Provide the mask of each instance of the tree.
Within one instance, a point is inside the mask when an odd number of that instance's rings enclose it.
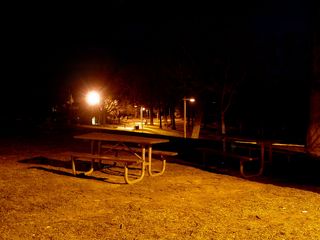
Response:
[[[223,135],[227,135],[226,119],[226,115],[230,110],[231,107],[234,102],[240,86],[244,81],[246,77],[246,67],[241,62],[239,58],[228,56],[225,57],[219,56],[211,61],[212,68],[212,72],[210,75],[211,80],[209,84],[207,84],[206,89],[207,93],[203,95],[211,95],[211,98],[206,97],[208,102],[208,98],[209,99],[214,101],[216,109],[218,112],[217,116],[219,116],[217,120],[219,129],[219,134]]]
[[[102,124],[105,124],[106,119],[115,119],[115,118],[119,120],[119,109],[118,100],[115,100],[110,98],[106,98],[103,100],[102,113]]]

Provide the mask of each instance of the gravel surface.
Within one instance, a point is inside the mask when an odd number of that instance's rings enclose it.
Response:
[[[238,176],[211,172],[176,162],[170,162],[164,175],[156,177],[146,176],[141,182],[131,185],[124,184],[122,166],[116,166],[100,172],[94,172],[91,178],[79,178],[71,175],[71,165],[69,159],[61,153],[65,151],[83,146],[73,144],[72,138],[48,135],[44,137],[2,139],[0,150],[0,166],[1,170],[0,181],[0,239],[225,239],[315,239],[320,239],[320,186],[315,183],[298,184],[287,181],[277,181],[269,176],[246,180]],[[160,167],[160,162],[156,162],[154,167]]]

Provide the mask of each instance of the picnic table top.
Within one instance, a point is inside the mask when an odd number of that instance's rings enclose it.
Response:
[[[161,143],[166,143],[170,141],[168,139],[158,138],[153,138],[138,136],[128,135],[112,134],[108,133],[92,132],[93,133],[88,133],[74,136],[75,139],[82,139],[87,140],[102,141],[119,142],[134,143],[146,145],[149,145]]]

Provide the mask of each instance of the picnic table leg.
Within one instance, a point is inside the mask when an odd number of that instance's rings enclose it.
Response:
[[[101,153],[101,141],[98,141],[97,144],[97,152],[99,156]]]
[[[85,176],[86,174],[86,176],[91,174],[94,170],[94,160],[96,159],[91,159],[91,166],[90,170],[84,173]]]
[[[129,179],[129,174],[128,163],[125,163],[124,169],[125,171],[124,177],[127,184],[133,184],[139,182],[144,178],[145,172],[146,163],[145,160],[145,153],[146,151],[144,146],[142,149],[142,162],[140,163],[141,165],[141,172],[139,177],[135,179]]]
[[[264,142],[261,142],[261,152],[260,161],[260,165],[258,173],[249,175],[245,173],[244,169],[244,165],[245,161],[243,160],[240,161],[240,172],[242,176],[246,178],[249,177],[253,177],[262,175],[263,171],[264,171],[265,151],[265,146]]]
[[[72,167],[73,175],[75,175],[76,177],[77,174],[75,166],[75,160],[73,156],[71,156]]]
[[[76,157],[72,156],[71,157],[72,167],[73,175],[76,176],[77,174],[75,163]],[[91,174],[94,170],[94,160],[96,159],[91,159],[91,165],[90,170],[83,173],[85,176],[86,174],[86,176]]]
[[[90,151],[91,149],[91,154],[94,154],[94,145],[95,141],[93,140],[91,140],[91,145],[90,143],[91,148]]]
[[[102,145],[101,141],[97,141],[97,154],[100,155],[101,155],[101,147]],[[101,169],[105,168],[105,167],[102,163],[102,159],[99,159],[98,164],[98,168]],[[94,147],[94,145],[92,145],[91,148],[91,153],[94,154],[95,154]],[[108,167],[112,167],[116,166],[116,162],[112,162],[114,163],[111,165],[107,165]],[[118,152],[116,150],[115,155],[116,156],[118,156]]]
[[[148,171],[149,175],[153,177],[154,176],[159,176],[163,174],[165,170],[166,164],[166,158],[165,160],[163,156],[161,156],[162,163],[162,167],[160,171],[155,173],[155,172],[152,171],[152,148],[150,145],[148,148],[148,164],[147,162],[148,167]]]

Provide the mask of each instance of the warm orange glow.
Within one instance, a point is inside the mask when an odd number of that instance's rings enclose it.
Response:
[[[86,97],[86,100],[89,105],[96,105],[100,103],[100,96],[98,92],[94,91],[90,91],[90,93],[89,91]]]
[[[297,147],[305,147],[305,145],[297,144],[288,144],[282,143],[284,144],[280,143],[274,143],[271,145],[278,146],[282,146]]]
[[[190,98],[189,101],[191,102],[195,102],[195,99],[194,98]]]
[[[255,141],[235,141],[236,143],[249,144],[257,144],[257,142]]]

